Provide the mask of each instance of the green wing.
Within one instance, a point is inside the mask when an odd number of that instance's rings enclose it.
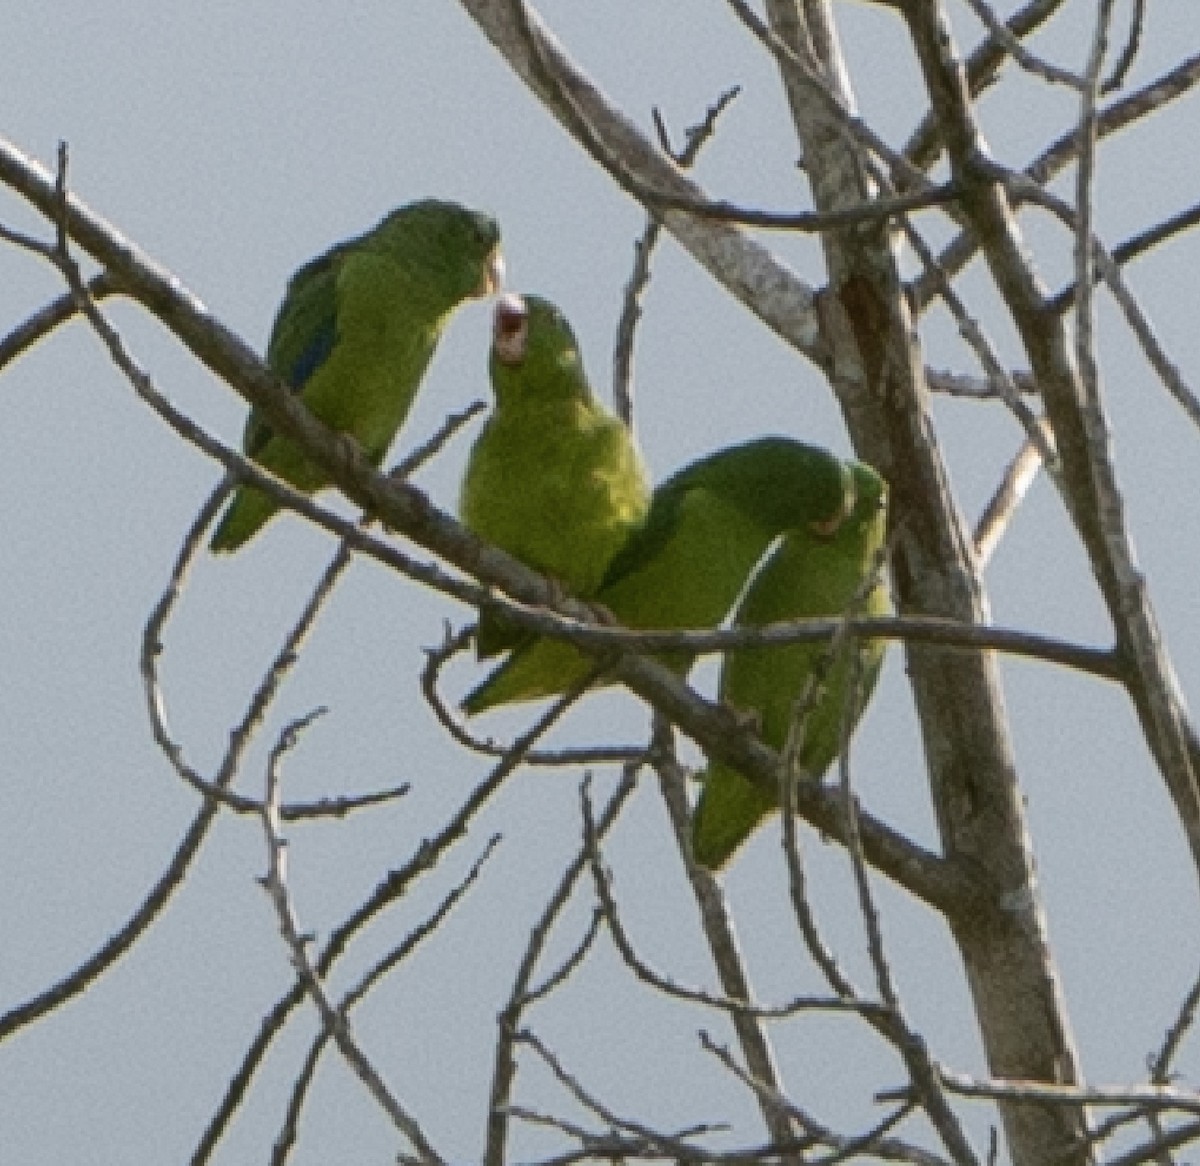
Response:
[[[337,280],[342,261],[351,251],[351,245],[343,244],[305,264],[291,277],[285,298],[277,313],[268,343],[267,360],[269,367],[295,391],[301,392],[312,376],[328,359],[337,341]],[[260,415],[253,411],[247,421],[247,452],[255,452],[262,447],[270,432]],[[251,429],[255,436],[254,449],[250,447]]]
[[[836,523],[846,512],[852,493],[850,470],[830,452],[783,437],[767,437],[718,451],[685,467],[655,490],[648,516],[613,559],[594,598],[628,627],[666,629],[718,626],[734,604],[752,570],[781,531],[795,525]],[[473,714],[500,704],[542,698],[563,691],[586,676],[593,663],[564,642],[545,639],[520,648],[462,702],[464,710]],[[663,663],[684,674],[691,665],[687,654],[673,653],[663,657]]]
[[[596,399],[587,382],[575,337],[562,314],[544,298],[508,295],[499,301],[490,370],[497,405],[471,451],[461,494],[460,511],[466,526],[584,599],[594,595],[613,556],[645,516],[651,494],[643,462],[629,429]],[[476,642],[480,656],[489,656],[520,641],[521,632],[491,613],[483,613]]]
[[[498,229],[491,219],[456,205],[429,200],[398,209],[369,233],[334,247],[296,271],[275,321],[268,346],[268,364],[325,424],[356,439],[376,465],[382,460],[409,410],[450,312],[464,299],[489,289],[498,246]],[[273,434],[262,416],[252,411],[242,440],[246,454],[305,493],[327,486],[327,476],[289,441]],[[235,494],[212,540],[213,551],[233,551],[254,535],[278,508],[265,493],[243,486]]]
[[[864,614],[882,615],[891,611],[888,589],[881,580],[861,595],[886,535],[885,489],[879,476],[867,466],[853,466],[857,498],[852,515],[829,537],[804,526],[789,532],[749,587],[734,622],[739,626],[757,626],[800,618],[842,614],[858,599]],[[828,644],[818,643],[767,649],[729,651],[723,665],[720,694],[723,701],[758,718],[762,740],[779,750],[788,742],[798,710],[795,732],[796,758],[804,779],[819,781],[839,752],[847,703],[852,661],[846,649],[830,659]],[[725,864],[740,844],[778,804],[774,792],[764,790],[721,763],[708,767],[693,822],[693,852],[698,862],[715,870]],[[858,646],[860,678],[852,722],[856,722],[876,682],[884,650],[883,640]],[[814,688],[807,698],[802,695],[811,681]]]

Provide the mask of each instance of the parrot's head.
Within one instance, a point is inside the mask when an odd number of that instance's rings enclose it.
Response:
[[[408,204],[391,212],[367,237],[376,245],[401,259],[423,287],[435,288],[449,308],[465,299],[489,295],[499,290],[503,283],[504,269],[498,224],[490,216],[447,201],[428,199]]]
[[[880,474],[870,466],[859,462],[850,462],[849,466],[855,483],[855,501],[852,513],[846,524],[846,535],[865,572],[869,572],[874,581],[872,591],[878,601],[871,601],[871,610],[877,613],[891,606],[886,570],[888,531],[888,485]]]
[[[883,478],[869,465],[853,461],[840,463],[842,482],[841,504],[829,518],[810,522],[809,529],[824,541],[833,540],[844,532],[856,536],[876,525],[881,532],[886,526],[887,486]]]
[[[848,463],[854,484],[854,498],[852,510],[835,537],[848,549],[853,548],[856,557],[860,557],[864,569],[870,568],[878,573],[887,540],[888,485],[878,472],[868,465],[852,461]],[[876,574],[876,579],[880,586],[884,585]]]
[[[859,523],[884,523],[886,516],[888,490],[886,482],[876,470],[867,464],[859,462],[849,462],[849,467],[853,481],[854,497],[852,516]]]
[[[493,384],[500,394],[510,387],[526,395],[537,393],[548,397],[587,391],[578,344],[571,327],[557,307],[539,296],[507,293],[499,297],[495,308],[491,367]]]

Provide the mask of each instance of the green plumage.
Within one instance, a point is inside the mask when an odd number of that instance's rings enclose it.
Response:
[[[829,643],[798,644],[778,648],[733,650],[726,654],[721,677],[720,699],[758,718],[763,741],[780,750],[788,741],[796,708],[805,710],[794,728],[801,779],[819,781],[839,752],[847,706],[852,651],[860,654],[858,701],[850,714],[855,723],[875,685],[885,646],[881,639],[854,646],[847,643],[831,657]],[[734,620],[736,626],[754,626],[809,617],[841,615],[858,600],[855,609],[863,614],[882,615],[892,611],[887,586],[882,580],[862,594],[886,534],[886,488],[877,474],[866,465],[852,465],[856,496],[853,512],[833,533],[824,535],[805,525],[789,532],[752,582]],[[698,863],[713,869],[720,868],[766,816],[779,807],[775,792],[760,787],[720,762],[708,766],[693,821],[693,851]],[[800,700],[810,679],[827,663],[827,670],[809,698]]]
[[[718,451],[685,467],[655,490],[649,514],[610,564],[595,598],[628,627],[663,629],[714,627],[723,622],[756,564],[779,532],[795,526],[835,524],[849,511],[853,484],[846,464],[827,451],[786,438],[768,437]],[[521,647],[466,698],[462,707],[471,715],[500,704],[541,698],[559,693],[586,676],[593,662],[565,642],[546,639]],[[672,653],[663,662],[683,674],[692,662],[686,654]]]
[[[614,554],[645,517],[651,492],[642,460],[629,429],[597,400],[587,382],[577,342],[567,321],[553,305],[540,297],[507,295],[498,302],[490,371],[496,406],[472,449],[461,493],[460,510],[463,521],[473,531],[559,583],[578,598],[594,595]],[[476,643],[481,657],[495,654],[521,640],[520,631],[492,613],[483,612]]]
[[[379,465],[408,413],[448,318],[462,300],[491,291],[497,274],[499,229],[491,218],[451,203],[428,200],[398,208],[368,233],[338,245],[297,270],[274,322],[267,353],[267,363],[327,426],[356,438],[368,458]],[[260,413],[251,411],[242,442],[247,455],[305,493],[328,486],[328,476],[287,439],[274,435]],[[215,552],[230,552],[249,540],[278,509],[267,494],[244,485],[237,490],[210,544]]]

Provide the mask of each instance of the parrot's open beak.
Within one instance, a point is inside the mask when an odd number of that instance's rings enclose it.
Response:
[[[489,255],[486,261],[483,278],[477,293],[481,298],[498,293],[503,290],[505,275],[505,264],[502,252],[498,244]]]
[[[496,359],[504,365],[519,365],[524,361],[528,334],[528,310],[523,298],[515,293],[503,293],[498,300],[494,313],[493,348]]]

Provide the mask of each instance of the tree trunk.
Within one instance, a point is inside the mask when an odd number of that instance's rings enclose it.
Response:
[[[922,731],[930,786],[943,845],[948,859],[973,872],[981,893],[968,915],[948,920],[962,955],[991,1071],[997,1076],[1060,1083],[1077,1082],[1076,1057],[1037,889],[1002,697],[992,654],[907,645],[907,662]],[[981,623],[988,609],[961,516],[952,497],[929,412],[921,353],[898,272],[890,230],[872,224],[822,234],[830,281],[822,299],[823,338],[832,353],[832,379],[858,454],[881,470],[890,485],[894,544],[892,572],[899,610]],[[768,0],[770,26],[796,56],[799,66],[782,70],[817,209],[831,211],[859,205],[872,191],[861,154],[840,118],[814,90],[823,83],[849,108],[853,96],[837,89],[842,72],[835,33],[822,1]],[[1000,1105],[1014,1164],[1079,1161],[1085,1114],[1068,1106]],[[825,61],[815,57],[818,44],[833,55]]]

